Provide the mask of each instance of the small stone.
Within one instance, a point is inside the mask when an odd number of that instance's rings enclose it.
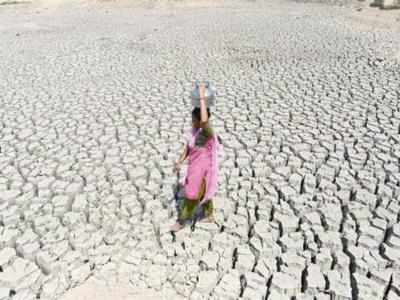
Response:
[[[17,257],[10,266],[6,268],[3,272],[0,272],[0,284],[1,284],[15,290],[18,290],[30,287],[32,286],[39,280],[41,273],[38,267],[33,263],[27,260]]]
[[[76,268],[71,271],[71,286],[74,287],[81,283],[82,283],[89,277],[91,272],[90,267],[91,266],[87,263],[85,264],[83,264],[77,268]]]
[[[237,248],[237,261],[235,267],[241,273],[252,270],[254,266],[255,262],[255,258],[248,245],[246,244],[247,245],[242,245]]]
[[[276,290],[279,294],[284,295],[290,297],[294,297],[300,293],[301,291],[301,282],[297,280],[294,276],[280,272],[277,272],[273,274],[271,285],[273,287],[271,288]]]
[[[45,251],[40,251],[36,256],[36,262],[39,267],[40,267],[45,274],[49,274],[52,272],[54,261],[58,258],[54,255],[51,255],[49,252]]]
[[[166,266],[152,265],[146,270],[147,279],[146,281],[149,287],[154,288],[152,289],[160,290],[162,286],[167,280],[167,268]]]
[[[310,289],[314,292],[322,291],[325,289],[325,285],[326,283],[323,275],[319,266],[313,264],[307,267],[307,278],[306,276],[307,283],[307,290]]]
[[[8,247],[4,247],[0,252],[0,267],[4,270],[7,265],[16,257],[16,252],[14,248]]]
[[[20,290],[11,298],[14,300],[36,300],[37,298],[35,293],[29,289],[27,288]]]
[[[43,283],[41,293],[41,298],[46,299],[58,299],[62,296],[69,286],[69,283],[67,278],[64,272],[58,272],[57,274],[53,274],[48,276],[43,279]]]
[[[232,270],[232,268],[229,272],[222,276],[222,277],[214,291],[214,294],[219,297],[223,299],[226,299],[233,300],[238,298],[240,294],[241,288],[240,275],[238,271],[236,270]]]
[[[9,298],[9,297],[11,290],[9,288],[1,287],[0,288],[0,300],[8,300]]]
[[[16,199],[21,193],[21,191],[17,190],[7,190],[5,191],[1,191],[0,196],[0,203],[5,202],[11,203],[16,200]]]
[[[200,260],[202,264],[203,264],[206,266],[207,270],[216,270],[219,259],[219,257],[218,253],[212,252],[206,252],[203,256],[201,260]]]
[[[213,290],[217,283],[218,279],[218,272],[216,271],[204,271],[199,273],[199,281],[196,286],[196,291],[197,291],[202,294],[208,294]]]
[[[17,251],[23,258],[28,259],[32,261],[35,259],[36,254],[40,248],[40,246],[39,242],[35,241],[35,242],[23,244],[24,245],[18,245],[17,247]]]

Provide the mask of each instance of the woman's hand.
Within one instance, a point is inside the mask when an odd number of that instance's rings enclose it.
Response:
[[[179,160],[175,162],[174,167],[174,172],[179,172],[181,168],[181,163]]]
[[[174,172],[179,172],[181,168],[181,163],[187,158],[189,150],[187,144],[184,145],[183,151],[179,159],[176,160],[174,164]]]

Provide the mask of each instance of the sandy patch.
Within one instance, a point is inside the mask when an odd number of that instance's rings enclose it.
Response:
[[[400,31],[400,10],[392,9],[394,10],[385,10],[375,7],[370,7],[368,3],[362,3],[362,2],[353,8],[349,8],[346,12],[345,16],[351,20],[355,26],[360,27],[360,29],[374,28],[385,29],[396,29]]]
[[[157,293],[153,291],[149,290],[136,291],[130,288],[129,284],[124,284],[120,283],[111,287],[106,286],[105,284],[98,280],[97,281],[93,276],[84,283],[68,291],[60,300],[108,300],[112,299],[119,300],[156,300],[166,299],[166,297],[163,297],[162,293]]]
[[[96,3],[102,5],[111,5],[114,7],[132,7],[155,8],[190,8],[213,7],[221,7],[225,6],[225,0],[217,0],[213,1],[209,0],[201,0],[197,1],[193,0],[132,0],[97,0]]]
[[[353,30],[355,29],[360,31],[383,30],[391,30],[400,33],[400,9],[395,9],[387,10],[369,6],[369,3],[360,3],[356,6],[348,9],[343,17],[348,21]],[[398,50],[388,58],[396,60],[400,62],[400,44],[396,47]]]

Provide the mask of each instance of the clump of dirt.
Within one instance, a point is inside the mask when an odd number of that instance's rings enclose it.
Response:
[[[2,1],[1,3],[0,1],[0,6],[11,5],[24,4],[28,4],[32,2],[29,1]]]

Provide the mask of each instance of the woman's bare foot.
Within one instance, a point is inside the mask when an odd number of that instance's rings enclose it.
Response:
[[[177,232],[183,228],[185,226],[183,225],[178,222],[177,222],[171,226],[170,229],[171,232]]]
[[[201,220],[201,222],[206,223],[215,223],[215,219],[213,215],[209,215],[211,216],[205,217]]]

